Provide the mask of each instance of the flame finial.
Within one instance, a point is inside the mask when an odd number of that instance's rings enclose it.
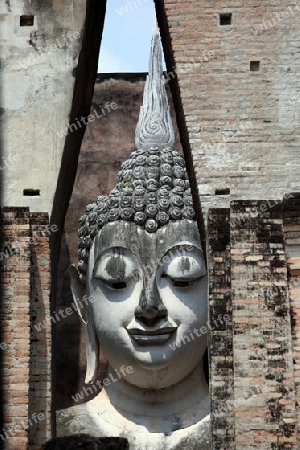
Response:
[[[167,94],[165,87],[162,62],[162,57],[159,30],[155,16],[154,20],[149,65],[149,72],[146,81],[143,98],[143,106],[141,106],[139,120],[136,128],[135,139],[135,144],[138,149],[147,149],[154,147],[163,148],[167,146],[172,147],[175,141],[174,129],[173,128]]]

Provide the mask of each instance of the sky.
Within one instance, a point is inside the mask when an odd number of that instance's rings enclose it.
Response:
[[[103,35],[100,52],[98,69],[98,73],[121,72],[148,72],[148,63],[150,51],[152,28],[155,8],[153,0],[108,0]]]

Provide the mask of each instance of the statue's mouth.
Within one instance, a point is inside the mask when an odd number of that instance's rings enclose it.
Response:
[[[162,344],[168,340],[175,331],[176,331],[177,327],[169,326],[163,326],[163,327],[152,329],[154,328],[135,328],[127,327],[127,331],[133,339],[137,342],[142,345],[157,344]]]

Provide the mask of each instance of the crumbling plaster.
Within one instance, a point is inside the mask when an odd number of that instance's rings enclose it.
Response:
[[[31,211],[44,211],[51,213],[53,199],[65,138],[63,132],[67,127],[73,94],[74,80],[74,73],[81,45],[82,32],[85,16],[85,2],[81,0],[76,1],[68,0],[63,2],[51,0],[41,2],[17,0],[13,2],[1,2],[0,8],[1,34],[0,40],[1,48],[1,69],[0,73],[2,89],[1,93],[2,143],[1,165],[3,190],[3,206],[29,206]],[[20,26],[21,15],[34,15],[33,26]],[[39,196],[23,196],[23,189],[32,189],[41,191]]]

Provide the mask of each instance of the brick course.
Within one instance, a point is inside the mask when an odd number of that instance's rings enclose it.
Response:
[[[156,0],[156,5],[168,71],[178,74],[170,82],[181,134],[187,159],[191,159],[189,173],[194,173],[204,211],[211,207],[228,207],[232,199],[281,199],[286,191],[299,190],[300,153],[299,148],[300,135],[298,126],[300,109],[298,66],[300,62],[300,54],[295,49],[299,47],[300,7],[294,0],[271,1],[267,0],[220,1],[188,0]],[[232,25],[220,26],[219,13],[232,13]],[[250,71],[250,61],[260,61],[260,71]]]
[[[51,337],[49,321],[44,331],[37,335],[33,326],[36,320],[38,310],[42,311],[43,317],[49,316],[49,286],[50,274],[49,265],[50,261],[49,242],[49,237],[41,232],[48,223],[48,215],[44,213],[30,213],[28,208],[5,208],[2,212],[1,221],[3,233],[1,247],[4,251],[2,255],[1,268],[2,296],[3,300],[1,314],[2,339],[7,348],[3,352],[3,363],[2,382],[4,386],[4,428],[1,433],[4,439],[4,448],[8,450],[38,450],[44,441],[50,437],[50,404],[51,394],[50,389]],[[46,419],[34,421],[35,414],[44,414]],[[14,253],[5,251],[8,247],[15,249]]]
[[[294,196],[294,198],[286,199],[283,204],[284,212],[284,218],[283,223],[285,247],[287,256],[288,278],[288,286],[291,306],[292,339],[294,362],[294,373],[297,415],[297,421],[300,425],[300,196],[299,194]],[[298,441],[300,442],[300,427],[298,424]]]
[[[208,227],[209,275],[209,319],[212,330],[210,333],[210,378],[211,390],[212,434],[214,449],[225,448],[229,450],[234,448],[234,437],[235,431],[233,410],[229,402],[233,400],[233,336],[232,323],[223,322],[222,324],[218,319],[219,316],[232,315],[230,269],[230,213],[229,209],[215,209],[209,211]]]
[[[231,260],[232,270],[232,298],[234,333],[233,343],[234,363],[234,384],[235,398],[250,398],[242,403],[242,408],[235,406],[235,441],[236,449],[260,449],[269,448],[269,443],[274,443],[273,448],[297,448],[297,427],[293,359],[291,335],[290,305],[287,284],[287,271],[283,237],[283,216],[282,203],[264,212],[260,211],[262,202],[256,201],[232,201],[231,206],[231,251],[243,249],[243,259],[238,261]],[[266,261],[265,271],[258,265],[260,261]]]
[[[297,271],[298,242],[300,217],[299,193],[292,198],[275,204],[266,211],[263,207],[268,201],[232,201],[230,210],[220,209],[210,210],[208,219],[210,282],[210,321],[227,312],[233,320],[211,332],[210,347],[210,373],[212,408],[212,425],[213,449],[224,450],[233,449],[238,450],[297,449],[299,440],[299,338],[300,332],[298,291],[293,268]]]

